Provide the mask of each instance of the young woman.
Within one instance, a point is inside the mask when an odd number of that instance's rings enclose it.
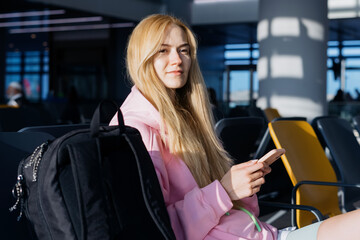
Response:
[[[259,209],[256,194],[265,181],[264,176],[270,172],[269,166],[262,162],[252,161],[232,166],[232,161],[222,147],[214,132],[212,115],[206,88],[197,61],[197,44],[193,34],[183,22],[171,16],[158,14],[149,16],[140,22],[134,30],[129,40],[127,52],[127,69],[134,86],[120,109],[124,116],[125,124],[136,128],[140,131],[144,143],[152,159],[162,190],[173,229],[177,239],[316,239],[352,239],[360,234],[360,214],[357,210],[295,231],[280,231],[274,227],[258,220]],[[110,124],[118,124],[115,116]]]

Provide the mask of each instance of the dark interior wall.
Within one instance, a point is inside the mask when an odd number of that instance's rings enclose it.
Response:
[[[224,46],[202,46],[200,41],[198,53],[199,64],[207,87],[212,87],[216,91],[217,99],[220,102],[223,98],[223,77],[225,69],[224,60]]]
[[[88,33],[85,32],[77,38],[71,37],[67,38],[67,33],[59,33],[53,34],[52,42],[50,52],[51,52],[50,67],[50,89],[53,95],[60,98],[66,96],[67,91],[70,86],[74,86],[77,88],[80,98],[91,99],[98,99],[103,97],[103,91],[106,90],[106,76],[101,73],[106,72],[107,60],[106,56],[107,42],[107,33],[97,39],[87,39],[86,37]],[[96,35],[96,31],[92,34]]]
[[[131,29],[125,28],[123,29],[113,29],[109,30],[93,31],[78,33],[76,38],[73,33],[58,33],[53,35],[51,49],[51,68],[50,87],[54,94],[58,96],[64,95],[69,85],[77,85],[80,89],[79,97],[89,100],[97,100],[106,98],[110,99],[114,99],[121,103],[130,90],[130,85],[126,80],[125,55],[126,42]],[[86,82],[92,86],[85,85]]]
[[[130,91],[131,85],[130,81],[128,78],[126,71],[126,48],[128,39],[131,33],[133,28],[122,28],[120,29],[113,29],[111,32],[110,40],[109,57],[109,65],[110,69],[109,76],[109,82],[110,86],[112,86],[109,90],[109,97],[116,99],[120,104],[124,100]]]
[[[91,100],[98,101],[99,99],[108,98],[114,99],[120,102],[124,99],[130,90],[130,85],[126,82],[125,57],[125,50],[128,37],[133,27],[128,28],[111,28],[99,30],[84,30],[76,31],[43,33],[40,35],[47,35],[47,39],[50,59],[49,64],[49,78],[50,94],[55,98],[61,98],[66,97],[66,93],[69,85],[79,82],[79,78],[89,79],[89,85],[95,83],[92,90],[88,87],[84,95]],[[11,34],[11,40],[8,33],[9,28],[0,28],[0,100],[5,101],[4,89],[5,81],[5,71],[6,51],[11,50],[8,46],[10,42],[14,42],[14,38],[24,46],[31,47],[34,40],[29,38],[30,34]],[[14,0],[12,1],[0,1],[0,13],[7,12],[18,12],[30,10],[49,9],[55,8],[55,6],[48,6],[40,3],[32,2],[25,0]],[[91,15],[91,13],[84,13],[66,9],[66,14],[70,17],[78,17]],[[117,23],[125,20],[113,19],[103,16],[105,23]],[[35,48],[27,49],[19,49],[19,51],[42,50],[35,46]],[[66,16],[56,16],[50,18],[65,18]],[[22,18],[18,20],[28,20],[28,18]]]
[[[5,78],[5,69],[6,43],[6,30],[4,29],[0,29],[0,94],[0,102],[4,102],[5,101],[5,97],[3,93],[5,92],[4,86]]]

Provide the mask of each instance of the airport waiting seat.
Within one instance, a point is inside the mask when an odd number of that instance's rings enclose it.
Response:
[[[287,172],[282,161],[276,161],[271,165],[272,173],[266,176],[266,182],[262,186],[259,193],[259,196],[264,197],[268,196],[271,200],[275,200],[283,202],[289,202],[290,204],[291,198],[291,191],[292,187],[293,187]],[[267,127],[265,132],[255,153],[254,158],[259,159],[269,151],[272,149],[276,148],[272,139],[269,132],[269,128]],[[273,121],[293,120],[306,121],[306,117],[281,117],[273,119]]]
[[[69,124],[53,125],[33,126],[29,127],[25,127],[19,130],[18,132],[44,132],[49,134],[56,138],[57,138],[71,131],[81,129],[86,129],[90,128],[90,123],[82,123],[80,124]],[[118,110],[117,106],[115,109],[114,105],[108,104],[103,104],[101,110],[100,108],[101,113],[99,118],[101,127],[102,126],[107,126],[117,111]]]
[[[281,116],[277,109],[275,108],[265,108],[264,111],[266,117],[268,121],[269,122],[270,122],[275,119],[278,118],[282,117]]]
[[[269,122],[269,132],[277,148],[283,148],[287,151],[281,158],[283,162],[294,187],[292,191],[292,202],[301,205],[305,205],[312,206],[319,210],[325,217],[331,217],[342,213],[339,205],[338,192],[338,187],[345,184],[339,183],[333,168],[326,156],[324,151],[313,129],[309,123],[305,121],[287,120],[283,121]],[[299,228],[310,224],[316,220],[311,213],[300,210],[296,210],[296,214],[292,210],[292,221],[297,223]]]
[[[352,122],[354,126],[354,127],[358,132],[360,135],[360,115],[356,115],[358,116],[353,117]]]
[[[22,128],[32,126],[38,126],[55,124],[55,120],[51,116],[41,105],[33,104],[16,108],[12,107],[0,108],[0,131],[7,132],[14,132],[19,130]]]
[[[18,165],[21,160],[31,154],[37,146],[48,140],[54,139],[52,138],[54,137],[46,133],[32,132],[0,132],[0,148],[1,164],[0,185],[1,183],[0,192],[0,223],[2,227],[1,239],[33,239],[28,228],[28,222],[25,217],[21,217],[21,221],[17,222],[18,210],[10,213],[9,208],[14,205],[16,199],[13,197],[11,192],[17,178]]]
[[[313,123],[314,129],[317,129],[318,136],[329,150],[333,161],[332,161],[339,180],[344,183],[349,184],[360,184],[360,146],[354,134],[354,130],[351,123],[344,119],[337,117],[329,117],[314,118]],[[350,211],[360,207],[360,188],[347,187],[342,189],[343,205],[343,211]]]
[[[311,122],[311,125],[313,128],[324,150],[325,148],[326,150],[326,143],[325,143],[323,138],[320,133],[317,125],[317,122],[319,119],[333,117],[331,116],[317,116],[319,117],[315,117]],[[327,155],[328,159],[330,157],[332,157]]]
[[[18,132],[40,132],[47,133],[51,135],[56,138],[61,136],[73,130],[81,129],[85,129],[90,127],[90,124],[68,124],[64,125],[54,125],[42,126],[26,127],[19,130]]]
[[[252,159],[252,155],[256,150],[256,143],[260,136],[262,130],[264,126],[264,120],[259,117],[236,117],[232,118],[224,118],[218,121],[215,126],[215,130],[217,135],[222,142],[224,147],[228,152],[234,159],[236,163],[240,163],[245,162]]]
[[[264,121],[268,122],[267,121],[267,118],[263,109],[260,108],[253,105],[250,105],[248,108],[248,110],[249,116],[254,117],[260,117],[264,119]]]

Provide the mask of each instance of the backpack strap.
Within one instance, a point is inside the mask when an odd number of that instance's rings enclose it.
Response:
[[[176,239],[173,231],[171,225],[169,216],[166,208],[161,189],[156,173],[155,169],[150,156],[142,141],[140,133],[136,134],[124,134],[124,136],[132,150],[134,154],[138,168],[142,190],[143,195],[146,206],[150,214],[158,228],[161,232],[165,239]]]
[[[102,100],[97,107],[94,112],[90,125],[90,133],[93,138],[98,137],[99,135],[100,126],[101,120],[101,116],[107,115],[103,113],[106,105],[111,107],[115,110],[114,111],[106,114],[111,114],[111,118],[117,111],[118,123],[120,131],[119,134],[123,133],[125,130],[123,116],[120,110],[118,105],[115,101],[109,100]]]

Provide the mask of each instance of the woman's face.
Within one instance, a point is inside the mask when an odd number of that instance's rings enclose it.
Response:
[[[190,47],[185,33],[178,25],[173,24],[166,27],[165,37],[160,49],[158,53],[154,55],[154,60],[153,64],[158,77],[164,84],[167,88],[174,89],[182,88],[186,84],[191,63],[190,51]]]

